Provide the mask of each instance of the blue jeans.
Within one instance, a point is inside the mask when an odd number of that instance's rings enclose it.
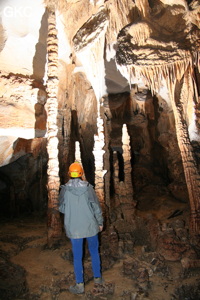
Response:
[[[76,283],[80,283],[84,281],[83,278],[83,242],[84,238],[81,238],[77,239],[71,239],[73,255],[74,267],[74,271],[75,275]],[[92,264],[92,268],[94,277],[101,277],[99,249],[99,247],[98,234],[94,236],[86,238],[87,240],[89,251],[91,256]]]

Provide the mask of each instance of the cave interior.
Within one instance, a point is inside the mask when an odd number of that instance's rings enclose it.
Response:
[[[200,4],[198,0],[107,0],[55,1],[51,0],[19,1],[5,0],[0,3],[0,97],[0,207],[0,250],[1,256],[0,295],[1,299],[64,299],[69,296],[67,287],[72,281],[72,271],[64,275],[60,268],[49,270],[50,275],[59,278],[50,288],[46,280],[39,292],[33,278],[39,271],[34,272],[24,262],[25,257],[29,260],[28,254],[22,252],[34,249],[43,253],[57,250],[72,270],[70,245],[62,229],[62,237],[48,248],[48,229],[55,226],[50,210],[58,199],[59,187],[69,180],[68,171],[69,165],[77,159],[84,167],[84,179],[93,185],[102,206],[104,218],[104,229],[100,237],[100,250],[103,270],[113,277],[113,281],[98,289],[88,291],[86,299],[98,299],[99,294],[108,299],[132,299],[171,300],[200,299],[200,117],[199,91],[200,75],[199,71],[200,65]],[[127,278],[127,284],[118,289],[115,283],[115,267],[118,263],[123,271],[122,278]],[[92,281],[87,249],[85,249],[87,282]],[[62,221],[62,216],[57,212],[57,217]]]

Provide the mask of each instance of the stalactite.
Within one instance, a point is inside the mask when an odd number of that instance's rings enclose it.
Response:
[[[98,102],[105,93],[105,70],[103,56],[104,58],[105,34],[107,29],[108,23],[108,14],[104,11],[100,11],[97,15],[90,19],[84,26],[76,35],[73,40],[75,47],[76,55],[78,59],[81,63],[94,90]],[[101,25],[96,30],[96,32],[93,31],[89,32],[88,28],[93,26],[94,22],[93,18],[96,17]]]
[[[166,63],[158,65],[132,65],[132,64],[124,66],[125,65],[117,65],[118,69],[129,82],[130,86],[134,83],[136,78],[142,78],[145,84],[149,87],[153,94],[161,88],[162,84],[162,79],[167,79],[167,77],[172,84],[176,79],[180,81],[180,80],[187,69],[191,69],[190,70],[192,74],[192,67],[193,63],[191,54],[187,51],[183,59],[172,63]]]

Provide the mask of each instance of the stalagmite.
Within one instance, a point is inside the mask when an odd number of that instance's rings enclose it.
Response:
[[[100,108],[98,103],[97,126],[97,131],[98,129],[97,135],[94,136],[94,148],[93,152],[95,160],[95,190],[101,204],[103,205],[105,204],[104,193],[104,175],[106,174],[106,170],[104,170],[103,155],[104,157],[105,150],[103,150],[105,143],[104,139],[104,135],[103,120],[100,115]]]
[[[111,206],[116,208],[116,207],[120,208],[121,214],[124,220],[128,222],[132,222],[134,218],[135,204],[133,198],[133,194],[132,177],[131,172],[132,170],[131,165],[130,142],[130,138],[127,131],[126,125],[124,123],[122,130],[122,153],[123,160],[122,158],[121,164],[119,159],[120,153],[116,151],[113,152],[113,170],[114,168],[113,177],[115,194],[114,201]],[[124,177],[124,179],[122,180],[119,179]],[[120,173],[123,172],[124,176]]]
[[[133,193],[132,178],[131,171],[132,173],[131,161],[130,142],[130,137],[127,130],[127,127],[124,123],[122,130],[122,146],[123,152],[124,168],[124,172],[125,176],[124,183],[126,194],[126,196],[127,202],[131,201],[132,198],[133,200]],[[131,200],[127,201],[129,199]]]
[[[77,140],[75,143],[75,160],[81,163],[81,157],[80,144]]]
[[[135,208],[134,210],[135,205],[133,197],[132,175],[131,173],[132,171],[131,163],[130,142],[130,138],[127,129],[126,125],[124,123],[122,130],[122,145],[123,153],[124,169],[124,173],[125,177],[124,178],[124,182],[120,182],[120,192],[121,198],[120,196],[121,208],[122,212],[125,220],[131,223],[134,218],[134,214]]]

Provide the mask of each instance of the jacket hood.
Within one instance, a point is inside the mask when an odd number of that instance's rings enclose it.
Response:
[[[87,191],[89,184],[87,181],[84,181],[78,178],[74,179],[70,179],[67,184],[65,184],[66,189],[73,194],[77,196],[79,196],[83,194]]]

